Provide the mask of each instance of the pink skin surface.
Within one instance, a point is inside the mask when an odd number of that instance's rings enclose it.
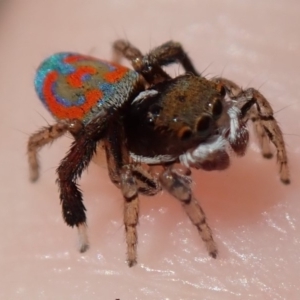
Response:
[[[0,42],[1,139],[0,156],[1,196],[0,299],[257,299],[299,299],[300,241],[299,161],[300,141],[300,95],[299,82],[300,58],[299,17],[300,5],[298,0],[165,1],[161,0],[145,1],[77,1],[27,1],[1,2]],[[117,38],[127,38],[144,52],[170,39],[182,42],[198,69],[208,76],[222,75],[244,86],[255,86],[270,100],[285,136],[291,171],[291,185],[285,187],[279,180],[276,159],[264,160],[259,153],[256,142],[252,140],[245,158],[232,158],[232,168],[222,172],[194,171],[194,191],[206,213],[220,251],[219,259],[214,260],[209,257],[200,238],[178,203],[164,192],[153,198],[141,197],[138,255],[138,265],[129,269],[125,262],[125,246],[122,219],[122,195],[109,180],[106,170],[92,163],[80,181],[87,211],[91,248],[84,256],[76,251],[76,231],[66,226],[62,219],[57,189],[55,169],[71,144],[71,138],[63,138],[50,147],[45,147],[40,156],[42,165],[40,180],[34,184],[29,182],[26,155],[26,142],[31,133],[53,121],[36,96],[33,85],[35,70],[44,58],[58,51],[76,51],[107,59],[111,58],[111,43]],[[176,66],[171,72],[174,76],[182,70]]]

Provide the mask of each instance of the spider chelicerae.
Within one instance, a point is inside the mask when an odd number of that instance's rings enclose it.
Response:
[[[67,224],[78,228],[81,252],[87,251],[89,245],[86,230],[86,216],[82,196],[77,181],[97,151],[105,151],[109,176],[111,180],[121,191],[124,198],[124,220],[127,248],[127,260],[130,267],[137,263],[137,227],[139,215],[139,194],[154,195],[163,189],[179,200],[191,221],[197,229],[211,257],[216,258],[218,251],[204,213],[191,189],[190,169],[223,170],[229,166],[229,151],[233,150],[239,156],[244,155],[249,139],[248,131],[246,125],[249,119],[253,122],[263,156],[269,159],[272,155],[270,142],[276,147],[280,178],[284,184],[290,183],[286,151],[282,133],[273,115],[272,107],[266,99],[258,90],[251,88],[244,90],[232,81],[221,77],[208,80],[196,71],[189,57],[180,44],[172,41],[163,44],[144,55],[127,41],[119,40],[113,44],[115,62],[109,62],[74,53],[58,53],[45,60],[38,69],[35,81],[36,90],[41,100],[56,119],[56,124],[43,128],[31,136],[28,143],[28,154],[31,180],[36,181],[39,175],[38,150],[68,132],[73,135],[74,141],[69,151],[57,169],[58,183],[64,219]],[[173,78],[161,68],[173,63],[180,63],[186,73]],[[134,70],[127,69],[118,63],[122,56],[131,61]],[[159,174],[152,172],[152,166],[161,166]]]

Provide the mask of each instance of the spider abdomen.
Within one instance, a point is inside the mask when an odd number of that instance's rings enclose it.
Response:
[[[123,66],[88,56],[74,53],[64,52],[66,53],[57,53],[51,56],[42,62],[37,71],[35,79],[35,89],[40,99],[53,116],[58,120],[65,119],[79,119],[85,124],[95,117],[103,108],[108,108],[113,105],[117,107],[122,104],[119,95],[122,95],[122,99],[128,97],[136,87],[139,80],[139,75],[138,73]]]

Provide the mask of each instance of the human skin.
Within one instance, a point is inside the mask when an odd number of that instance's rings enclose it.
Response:
[[[133,1],[40,1],[29,0],[4,2],[0,5],[0,56],[1,162],[1,194],[0,299],[250,299],[299,299],[300,237],[299,164],[300,100],[299,81],[300,59],[299,16],[300,4],[298,0],[232,1]],[[154,197],[140,197],[141,206],[139,228],[138,265],[130,269],[125,263],[126,249],[122,219],[122,197],[120,192],[109,180],[106,169],[92,163],[79,181],[87,210],[89,239],[91,246],[88,252],[81,254],[76,250],[76,231],[63,223],[57,190],[55,170],[73,140],[67,136],[41,151],[40,159],[42,167],[40,180],[32,185],[29,180],[26,153],[26,144],[30,134],[54,121],[39,101],[34,91],[33,82],[36,68],[43,59],[56,52],[69,51],[90,54],[100,58],[111,59],[111,43],[118,38],[128,39],[144,52],[170,39],[181,42],[189,54],[198,70],[208,76],[222,75],[245,87],[252,86],[258,88],[271,103],[283,132],[289,157],[291,184],[286,186],[280,182],[275,158],[266,161],[260,154],[255,139],[251,140],[247,153],[243,158],[232,157],[231,168],[221,172],[193,171],[194,193],[205,211],[219,248],[220,256],[215,260],[209,257],[201,240],[177,201],[163,192]],[[182,70],[176,66],[170,73],[175,76]]]

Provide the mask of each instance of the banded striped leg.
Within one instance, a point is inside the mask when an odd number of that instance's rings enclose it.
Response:
[[[46,145],[51,143],[63,135],[68,131],[74,135],[78,133],[82,128],[82,123],[78,120],[60,120],[56,124],[48,126],[49,127],[44,127],[35,133],[31,135],[28,141],[27,150],[29,166],[30,176],[30,180],[34,182],[38,179],[39,175],[39,168],[40,168],[38,160],[38,153],[42,147]]]
[[[137,244],[138,240],[137,233],[137,229],[139,210],[138,188],[134,177],[132,173],[132,169],[129,160],[129,154],[125,146],[122,131],[117,131],[110,129],[114,127],[108,128],[109,135],[105,142],[105,148],[109,175],[112,182],[121,189],[124,199],[124,222],[126,239],[127,249],[127,261],[130,268],[137,263]]]
[[[144,195],[149,196],[153,196],[157,194],[162,189],[159,181],[157,177],[158,176],[153,175],[150,170],[147,170],[142,167],[144,166],[138,165],[134,165],[133,170],[132,168],[132,173],[136,181],[138,188],[138,192]]]
[[[125,201],[124,206],[124,223],[126,236],[127,252],[127,260],[129,267],[134,266],[137,262],[137,244],[138,240],[137,229],[139,214],[139,206],[138,189],[135,178],[133,176],[132,171],[130,165],[125,165],[121,171],[121,190]]]
[[[161,189],[158,180],[140,166],[138,165],[124,165],[120,172],[120,177],[116,176],[117,171],[110,168],[114,165],[110,162],[108,166],[111,179],[119,188],[120,186],[124,199],[124,221],[127,249],[127,262],[130,267],[134,266],[137,262],[137,248],[138,238],[137,229],[139,214],[139,202],[138,193],[141,193],[150,196],[157,194]]]
[[[127,248],[127,262],[130,267],[134,266],[137,262],[137,246],[138,240],[137,229],[139,214],[139,203],[138,194],[139,192],[147,195],[154,195],[161,189],[158,181],[139,165],[130,164],[130,156],[126,144],[126,140],[124,136],[124,132],[121,130],[114,130],[113,122],[108,129],[108,136],[104,142],[104,146],[106,154],[108,170],[111,181],[118,187],[120,188],[124,198],[124,223]]]
[[[272,154],[270,146],[270,140],[276,148],[277,154],[277,161],[279,165],[279,172],[281,181],[286,184],[290,183],[287,154],[282,132],[276,120],[273,115],[273,111],[271,106],[268,101],[260,92],[253,88],[250,88],[243,90],[232,81],[222,78],[215,78],[214,81],[222,85],[226,88],[229,97],[236,102],[233,106],[239,108],[241,112],[242,121],[247,122],[249,118],[253,121],[256,134],[261,148],[262,154],[265,158],[271,158]]]
[[[288,161],[287,154],[284,141],[282,132],[276,120],[273,115],[273,111],[269,103],[265,97],[258,91],[252,88],[250,88],[244,91],[245,95],[248,100],[253,99],[256,104],[251,111],[252,117],[252,122],[256,122],[260,125],[255,128],[262,131],[263,131],[260,142],[263,148],[263,153],[264,157],[271,157],[268,153],[268,149],[266,145],[268,143],[267,139],[271,141],[274,145],[277,151],[277,161],[279,165],[279,172],[281,181],[285,184],[290,184]]]
[[[176,172],[172,171],[172,168],[168,168],[160,175],[160,181],[163,187],[173,196],[180,201],[184,209],[191,221],[196,227],[200,235],[206,246],[208,252],[211,257],[216,258],[218,253],[217,247],[214,241],[211,230],[207,223],[205,214],[201,207],[193,195],[190,186],[190,181],[185,177],[187,176],[182,176]]]
[[[161,189],[161,187],[157,179],[151,175],[148,171],[144,170],[141,166],[137,165],[127,165],[122,168],[121,175],[121,189],[125,200],[124,209],[124,222],[126,235],[127,249],[127,260],[130,267],[137,263],[137,256],[136,251],[138,239],[137,234],[136,228],[138,224],[139,212],[139,204],[138,193],[141,193],[150,196],[157,194]]]

